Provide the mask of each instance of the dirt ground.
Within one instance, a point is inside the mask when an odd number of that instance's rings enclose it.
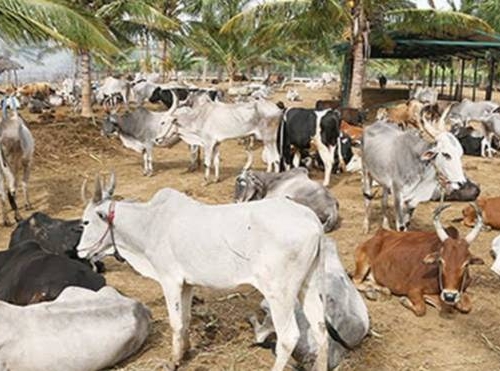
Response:
[[[80,197],[80,188],[85,175],[93,179],[96,172],[107,173],[111,168],[116,171],[118,183],[116,193],[119,197],[147,200],[162,187],[172,187],[204,202],[215,204],[232,202],[234,180],[246,160],[243,147],[232,141],[221,145],[221,182],[204,187],[202,183],[202,171],[187,173],[189,154],[187,146],[181,143],[172,149],[156,149],[154,157],[154,177],[142,177],[142,156],[122,147],[118,139],[101,137],[98,128],[61,109],[49,123],[41,124],[37,116],[25,114],[36,141],[36,152],[31,181],[32,199],[35,209],[57,217],[71,218],[81,216],[83,206]],[[488,269],[492,261],[488,253],[491,241],[499,232],[481,232],[471,250],[485,260],[486,265],[472,267],[473,282],[469,289],[474,305],[473,311],[467,315],[458,314],[442,315],[429,306],[427,316],[418,318],[400,305],[396,297],[375,302],[367,301],[373,330],[381,337],[369,337],[341,363],[340,370],[500,370],[500,301],[498,297],[500,278]],[[190,329],[192,349],[181,370],[203,371],[220,370],[269,370],[273,362],[273,355],[267,350],[251,347],[253,334],[246,318],[248,314],[258,312],[261,295],[252,288],[245,286],[231,291],[219,291],[197,288],[195,294],[200,300],[193,307],[193,317]],[[125,370],[165,370],[171,353],[171,333],[168,323],[164,300],[159,284],[136,273],[126,264],[120,264],[112,258],[106,258],[107,272],[105,276],[108,283],[126,295],[141,301],[151,309],[153,317],[152,331],[142,351],[118,367]],[[362,234],[363,203],[359,174],[345,174],[333,176],[330,190],[339,200],[342,219],[341,228],[330,235],[337,240],[342,261],[349,272],[353,270],[353,253],[356,246],[369,237]],[[467,175],[481,185],[483,196],[499,196],[500,160],[464,157],[464,165]],[[413,221],[413,229],[432,230],[431,213],[438,204],[431,202],[418,206]],[[294,105],[312,107],[316,99],[327,99],[337,92],[335,88],[326,88],[316,91],[308,91],[298,88],[304,100]],[[458,216],[464,204],[456,202],[444,215],[445,225]],[[371,234],[380,222],[380,204],[376,199]],[[0,241],[6,248],[12,228],[0,228]],[[260,159],[261,148],[256,148],[253,168],[265,169]],[[322,172],[312,172],[312,178],[322,180]],[[284,91],[274,95],[273,100],[284,99]],[[465,233],[465,228],[456,223],[457,227]]]

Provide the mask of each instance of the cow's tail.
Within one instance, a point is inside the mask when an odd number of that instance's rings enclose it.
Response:
[[[287,124],[286,120],[287,114],[287,110],[283,114],[278,130],[277,141],[277,146],[280,158],[279,166],[281,172],[285,170],[285,165],[291,163],[291,159],[290,140],[287,131]]]

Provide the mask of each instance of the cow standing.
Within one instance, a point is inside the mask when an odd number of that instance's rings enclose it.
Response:
[[[31,204],[29,199],[28,184],[35,145],[33,137],[25,122],[18,113],[16,108],[10,111],[7,110],[7,97],[2,101],[2,119],[0,122],[0,141],[1,145],[0,154],[0,166],[2,178],[0,181],[0,190],[2,201],[2,212],[4,225],[10,225],[7,215],[5,201],[4,178],[6,182],[8,191],[7,195],[9,202],[15,214],[16,221],[20,221],[21,219],[15,198],[16,194],[18,174],[22,168],[23,173],[22,178],[22,185],[24,196],[26,209],[31,209]]]
[[[281,170],[289,169],[292,164],[292,158],[291,145],[296,149],[293,161],[294,167],[298,167],[300,162],[300,151],[309,150],[312,144],[317,148],[320,157],[325,167],[325,172],[323,186],[329,186],[332,168],[335,148],[338,139],[340,135],[340,116],[338,111],[330,110],[317,111],[312,109],[298,108],[291,108],[286,111],[284,115],[278,131],[278,148],[281,158],[280,164]]]
[[[381,229],[371,238],[357,247],[355,254],[356,268],[353,278],[354,284],[362,291],[376,291],[389,292],[401,296],[401,304],[411,310],[418,316],[423,316],[426,312],[426,302],[439,309],[445,305],[453,307],[464,313],[469,313],[472,307],[470,298],[465,291],[471,282],[468,270],[470,265],[485,263],[481,259],[472,255],[469,250],[469,246],[477,237],[483,224],[479,217],[473,230],[464,238],[459,237],[457,230],[453,228],[443,229],[440,220],[440,214],[448,206],[440,206],[434,213],[435,232],[398,232]],[[363,282],[368,276],[373,277],[373,282]]]
[[[373,179],[383,187],[382,208],[383,226],[388,229],[387,203],[389,192],[393,195],[396,214],[396,229],[404,232],[408,227],[413,212],[419,203],[430,200],[436,188],[441,185],[447,188],[458,189],[466,183],[461,161],[463,150],[457,139],[450,132],[439,132],[426,121],[424,125],[427,131],[435,137],[434,142],[430,143],[420,137],[413,131],[402,131],[393,124],[383,121],[378,121],[364,130],[362,155],[363,165],[363,193],[365,201],[365,209],[364,232],[368,233],[370,225],[370,217],[372,194],[371,188]],[[440,119],[439,128],[447,113],[449,106]]]

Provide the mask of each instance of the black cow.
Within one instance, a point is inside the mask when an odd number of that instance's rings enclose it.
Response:
[[[35,241],[28,241],[20,244],[15,248],[0,252],[0,300],[19,305],[26,305],[44,301],[50,301],[56,299],[61,292],[68,286],[77,286],[97,291],[107,284],[105,279],[86,265],[76,260],[68,259],[67,257],[48,253]]]
[[[470,201],[475,201],[480,193],[480,187],[468,179],[467,178],[467,182],[458,190],[454,190],[447,194],[445,194],[444,201],[463,201],[461,202]],[[440,189],[436,189],[433,194],[431,200],[434,201],[440,201],[441,195]]]
[[[11,234],[9,245],[9,249],[14,249],[21,245],[27,241],[36,241],[44,251],[53,254],[60,255],[83,262],[89,266],[91,266],[87,260],[82,260],[77,256],[76,247],[80,240],[83,229],[81,219],[65,220],[52,218],[46,214],[40,212],[36,212],[26,219],[18,223],[17,227]],[[96,261],[95,265],[98,272],[104,272],[104,264]]]
[[[380,75],[378,79],[379,81],[379,85],[381,89],[385,89],[385,88],[387,84],[387,79],[384,75]]]
[[[464,154],[474,156],[481,156],[481,148],[482,142],[484,138],[480,133],[474,132],[474,128],[470,127],[463,127],[457,124],[452,127],[451,132],[458,140],[463,148]]]
[[[299,161],[295,161],[296,165],[300,160],[300,154],[305,150],[309,150],[312,144],[316,147],[322,160],[325,165],[325,175],[323,185],[327,186],[329,184],[333,161],[334,152],[340,133],[340,116],[338,111],[334,110],[329,110],[317,111],[312,109],[298,108],[290,108],[284,115],[278,130],[278,139],[277,143],[280,156],[280,166],[282,171],[292,164],[292,145],[295,150],[295,155]]]

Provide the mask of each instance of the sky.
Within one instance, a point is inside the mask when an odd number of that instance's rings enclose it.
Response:
[[[449,10],[450,8],[446,0],[434,0],[437,9],[444,10]],[[418,8],[430,8],[427,0],[413,0],[414,3],[416,3]],[[454,2],[458,8],[460,4],[460,0],[454,0]]]

